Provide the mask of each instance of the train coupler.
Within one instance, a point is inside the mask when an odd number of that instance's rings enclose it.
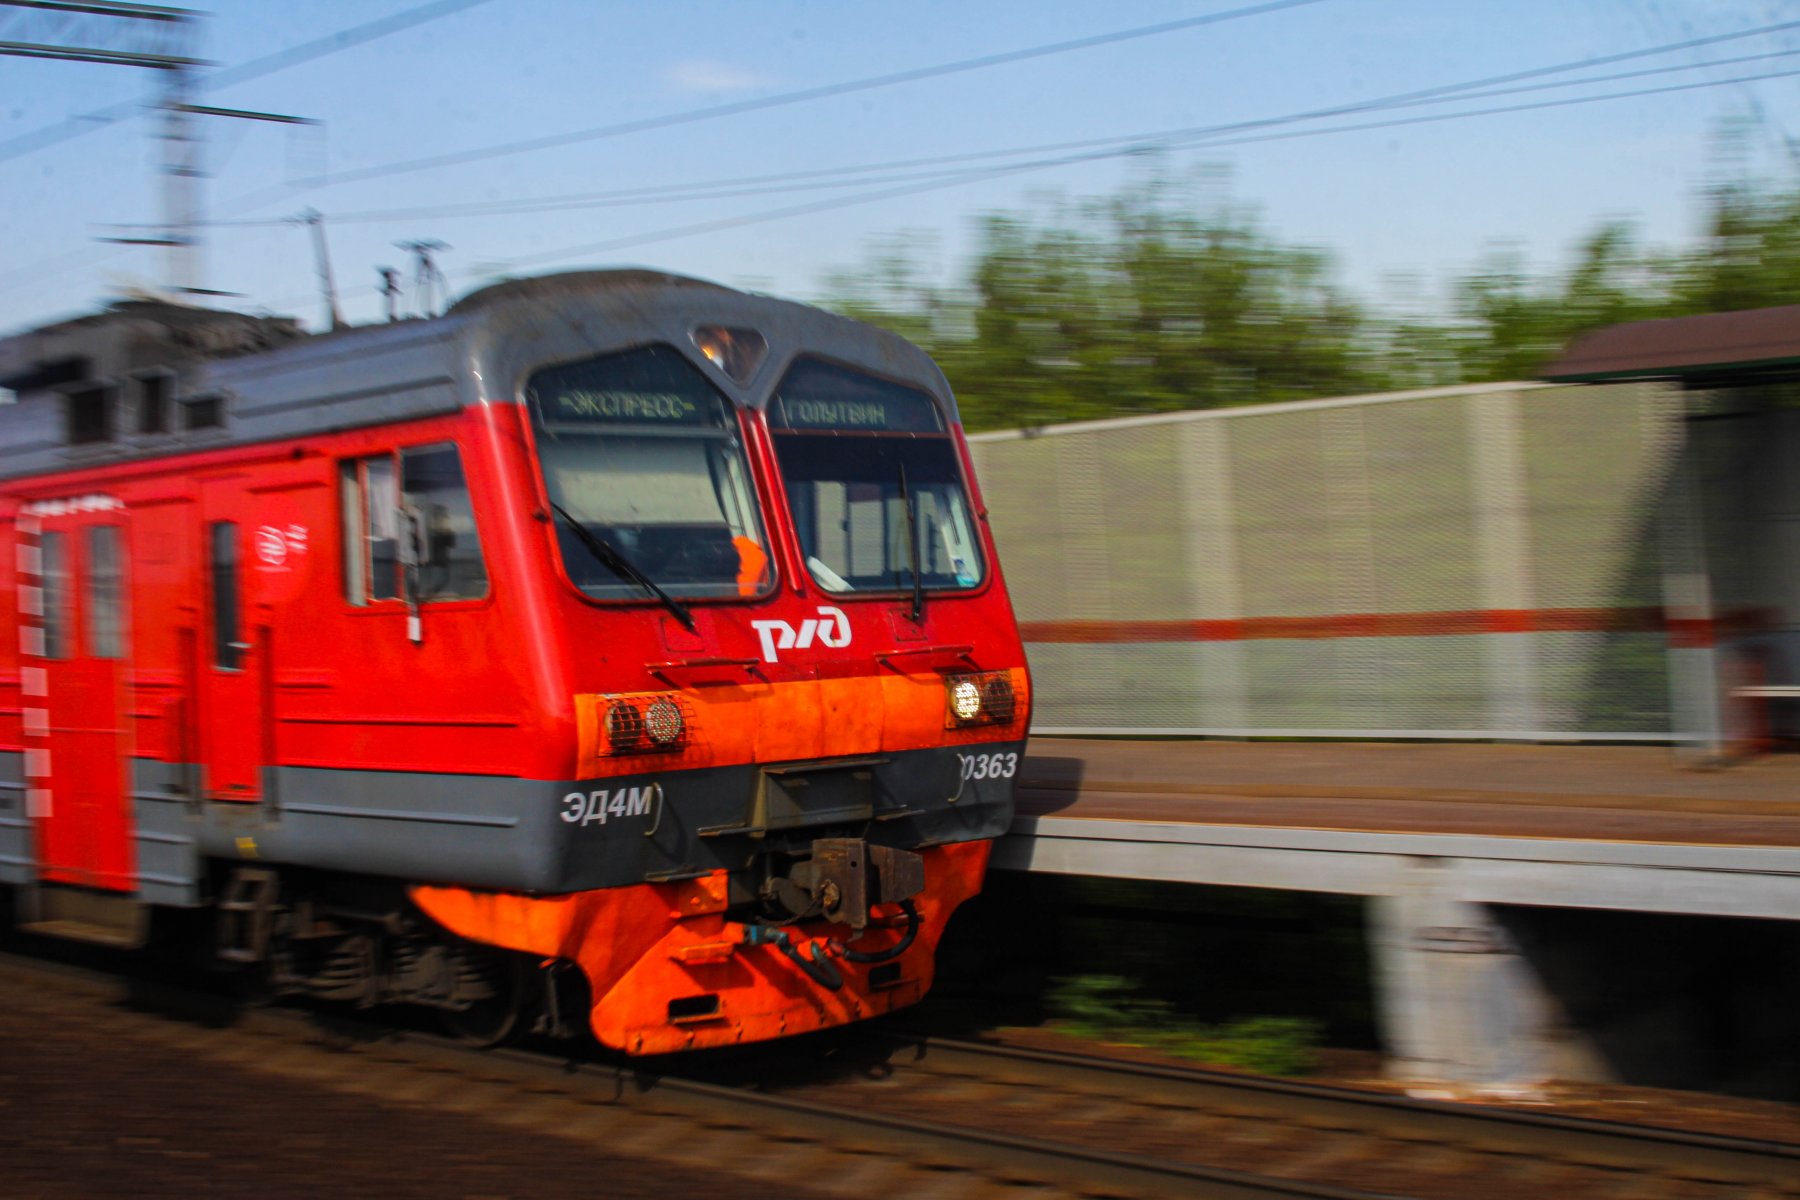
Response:
[[[925,888],[924,859],[917,853],[850,838],[823,838],[812,841],[809,856],[794,864],[785,874],[768,879],[761,892],[767,902],[796,919],[818,918],[848,927],[859,934],[871,924],[871,909],[880,904],[899,904],[921,894]]]

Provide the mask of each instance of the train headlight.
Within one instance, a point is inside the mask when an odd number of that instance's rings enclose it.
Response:
[[[739,385],[746,385],[766,356],[767,343],[763,335],[753,329],[703,326],[694,330],[691,335],[694,344],[710,361]]]
[[[694,707],[676,693],[650,692],[576,697],[577,709],[582,715],[582,754],[599,756],[662,755],[683,753],[693,745],[699,732]]]
[[[964,677],[951,682],[949,689],[949,701],[951,714],[958,722],[967,723],[975,721],[981,714],[982,696],[980,686],[972,678]]]
[[[681,709],[673,700],[665,697],[653,701],[644,712],[643,719],[644,728],[652,742],[661,747],[672,746],[680,741],[685,730],[685,723]]]
[[[995,671],[951,676],[946,679],[946,728],[959,728],[978,725],[1003,725],[1013,722],[1018,712],[1018,702],[1010,672]]]
[[[627,754],[639,749],[645,734],[645,717],[637,706],[626,700],[615,700],[607,707],[604,718],[604,731],[608,744],[613,754]]]
[[[1016,709],[1016,698],[1010,677],[1002,673],[997,673],[990,676],[982,685],[982,707],[987,718],[998,725],[1012,722]]]

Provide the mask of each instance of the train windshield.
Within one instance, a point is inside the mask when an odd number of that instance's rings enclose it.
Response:
[[[536,371],[526,387],[548,496],[562,519],[556,523],[562,560],[570,579],[588,595],[603,599],[640,599],[658,590],[672,597],[696,599],[754,596],[766,591],[774,579],[741,441],[739,421],[733,407],[678,350],[666,345],[654,345]]]
[[[802,358],[785,377],[768,409],[768,423],[808,571],[821,587],[832,592],[970,589],[982,583],[985,572],[955,442],[941,411],[926,393],[823,361]]]

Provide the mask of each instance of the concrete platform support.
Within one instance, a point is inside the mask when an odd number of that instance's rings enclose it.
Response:
[[[1369,934],[1382,1036],[1391,1053],[1391,1073],[1402,1078],[1449,1083],[1471,1088],[1508,1088],[1536,1083],[1558,1073],[1552,1038],[1556,1009],[1555,1001],[1491,906],[1452,899],[1430,890],[1368,898]]]
[[[1363,897],[1367,917],[1374,1004],[1396,1075],[1467,1089],[1523,1088],[1550,1078],[1679,1087],[1726,1086],[1750,1095],[1800,1095],[1800,1027],[1791,998],[1800,991],[1800,847],[1661,843],[1341,830],[1023,815],[995,850],[995,868],[1212,886],[1304,891]]]

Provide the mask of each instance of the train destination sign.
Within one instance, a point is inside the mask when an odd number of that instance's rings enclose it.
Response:
[[[935,405],[924,392],[816,360],[798,363],[781,385],[770,408],[770,425],[779,430],[795,432],[825,432],[937,433],[944,429]]]
[[[670,421],[690,423],[700,410],[692,400],[673,393],[574,390],[560,393],[555,398],[555,417],[561,419],[613,419],[633,421]]]
[[[541,419],[552,426],[598,426],[613,425],[716,428],[724,423],[721,397],[689,361],[671,346],[657,345],[543,369],[533,374],[527,387]]]

